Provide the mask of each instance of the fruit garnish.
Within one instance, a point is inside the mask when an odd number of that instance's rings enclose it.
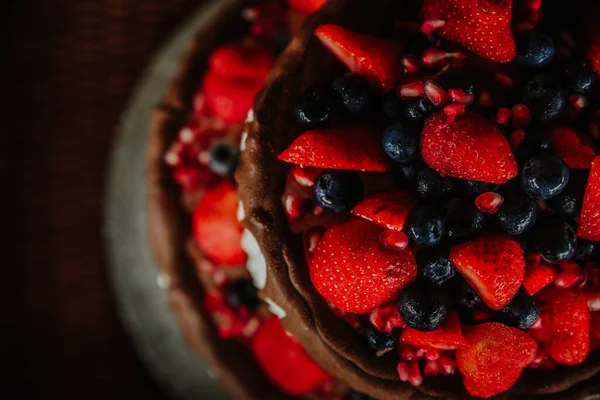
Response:
[[[546,286],[553,282],[557,273],[554,266],[541,259],[540,254],[528,253],[525,257],[526,262],[525,275],[523,282],[523,286],[530,295],[534,295]]]
[[[402,290],[398,299],[398,307],[401,317],[408,327],[425,332],[434,330],[440,327],[446,320],[450,312],[450,303],[444,294],[437,287],[426,283],[418,282]]]
[[[364,199],[355,206],[351,212],[357,216],[373,222],[385,228],[402,231],[407,218],[415,202],[410,194],[401,190],[393,190],[395,191],[382,192],[375,194]]]
[[[589,138],[582,133],[568,126],[560,126],[552,129],[549,134],[549,139],[553,152],[563,160],[569,168],[590,168],[593,161],[596,155],[593,145]]]
[[[246,79],[264,81],[273,64],[273,57],[270,51],[263,47],[253,43],[241,42],[232,43],[224,45],[217,49],[210,55],[209,62],[209,67],[211,72],[223,78],[238,79]]]
[[[431,347],[443,350],[453,350],[467,345],[462,333],[458,319],[458,314],[455,312],[451,312],[442,325],[432,331],[426,332],[420,331],[409,327],[403,330],[400,336],[400,340],[404,343],[419,347]]]
[[[223,77],[214,73],[211,73],[204,77],[203,90],[207,107],[211,116],[220,118],[227,123],[243,123],[246,117],[248,112],[252,107],[252,102],[255,96],[264,84],[264,81],[255,79],[234,79]]]
[[[309,14],[318,11],[326,2],[326,0],[287,0],[289,7],[297,11],[302,13]]]
[[[594,241],[600,241],[600,157],[596,157],[593,161],[590,174],[585,192],[582,211],[581,210],[580,224],[577,233],[578,237]]]

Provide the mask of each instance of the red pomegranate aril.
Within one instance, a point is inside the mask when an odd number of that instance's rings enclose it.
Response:
[[[462,59],[466,57],[466,55],[460,52],[447,52],[436,47],[432,47],[424,51],[421,57],[421,62],[424,67],[429,68],[433,68],[442,67],[448,60],[457,59]]]
[[[294,166],[291,171],[291,175],[293,178],[300,186],[309,188],[314,186],[316,179],[321,172],[321,170],[319,169],[307,167]]]
[[[581,94],[572,94],[574,95],[570,95],[568,100],[573,107],[576,111],[580,112],[584,110],[588,107],[588,102],[587,97]]]
[[[427,80],[424,85],[424,89],[426,97],[435,105],[433,106],[439,107],[446,104],[450,102],[450,96],[443,87],[434,81],[430,80]]]
[[[448,92],[453,103],[458,103],[468,105],[472,104],[474,101],[474,95],[472,94],[467,93],[462,89],[449,89]]]
[[[494,73],[494,78],[500,83],[503,85],[508,86],[513,86],[514,84],[514,79],[508,75],[503,73],[496,73],[495,75]]]
[[[424,368],[424,374],[429,377],[437,376],[441,373],[441,369],[439,363],[436,361],[430,361],[428,360]]]
[[[403,55],[400,60],[400,62],[403,68],[406,75],[413,75],[418,73],[420,68],[419,62],[415,55]]]
[[[286,213],[290,221],[294,221],[302,217],[304,213],[304,205],[303,201],[300,197],[293,195],[287,195],[284,202],[285,206]]]
[[[514,131],[509,135],[509,141],[513,150],[513,151],[517,151],[524,140],[526,135],[525,131],[522,129],[518,129]]]
[[[398,95],[403,99],[419,97],[425,95],[425,91],[423,82],[421,80],[417,80],[412,82],[404,84],[398,87]]]
[[[406,249],[409,244],[409,240],[406,234],[393,230],[388,229],[381,232],[380,237],[380,241],[383,246],[388,249],[393,250],[397,250],[401,251]]]
[[[454,359],[442,354],[439,359],[438,362],[441,368],[443,374],[448,376],[453,375],[455,374],[457,366],[456,362]]]
[[[507,108],[499,108],[499,109],[496,116],[496,123],[500,125],[507,126],[511,123],[512,113],[511,109]]]
[[[324,233],[324,228],[320,227],[314,227],[310,228],[306,235],[306,246],[308,252],[313,253],[317,247]]]
[[[448,125],[454,122],[455,118],[460,115],[464,114],[466,110],[466,104],[457,103],[453,103],[444,107],[443,111],[447,117],[445,124]]]
[[[588,297],[588,306],[589,310],[593,312],[600,311],[600,292],[593,292],[595,293],[591,293]]]
[[[425,35],[430,36],[433,31],[440,29],[445,26],[446,22],[442,20],[434,18],[432,18],[424,21],[421,26],[421,30]]]
[[[529,108],[523,104],[517,104],[512,107],[512,123],[515,127],[519,128],[523,128],[529,125],[531,121],[531,116]]]
[[[475,204],[478,210],[484,213],[491,214],[496,214],[504,202],[504,198],[500,194],[493,192],[485,192],[477,197],[475,200]]]
[[[573,262],[569,261],[564,261],[560,265],[562,272],[557,275],[555,281],[555,285],[559,288],[564,289],[572,287],[577,285],[584,281],[585,277],[584,272],[579,265]]]

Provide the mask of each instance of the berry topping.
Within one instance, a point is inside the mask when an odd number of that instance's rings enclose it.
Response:
[[[337,213],[348,212],[360,201],[363,195],[363,187],[360,178],[356,172],[339,170],[325,170],[317,179],[314,186],[314,192],[317,203],[323,207]]]
[[[482,299],[473,288],[470,284],[463,279],[458,279],[457,282],[454,295],[456,304],[458,310],[462,312],[473,312],[481,310],[487,307]]]
[[[254,310],[259,305],[260,301],[257,292],[257,290],[252,281],[248,279],[240,279],[229,282],[225,287],[224,292],[225,303],[233,310],[238,310],[242,307],[246,307],[250,310]]]
[[[539,319],[539,309],[533,297],[524,290],[520,290],[511,301],[508,305],[499,310],[495,314],[497,320],[507,325],[515,327],[524,330],[530,328]]]
[[[254,79],[250,80],[233,79],[219,75],[213,72],[207,75],[204,80],[203,91],[207,107],[210,115],[221,119],[226,123],[242,123],[245,119],[249,110],[252,108],[252,102],[255,96],[264,84],[263,80]]]
[[[390,333],[382,332],[376,329],[372,325],[368,325],[365,330],[365,335],[368,344],[370,348],[377,352],[377,355],[381,355],[388,351],[393,349],[397,343],[398,337],[398,330],[392,330]]]
[[[537,31],[530,31],[519,34],[515,39],[517,52],[516,60],[524,65],[532,67],[542,67],[548,65],[554,56],[555,50],[554,43],[550,37]]]
[[[305,127],[312,128],[319,127],[327,124],[331,119],[334,113],[335,103],[333,94],[328,90],[317,90],[304,93],[300,98],[295,108],[295,115],[298,122]]]
[[[472,201],[458,198],[455,198],[446,205],[446,228],[448,237],[456,239],[460,239],[469,237],[483,229],[485,221],[484,214],[476,208]]]
[[[430,347],[443,350],[452,350],[465,346],[466,342],[461,331],[457,313],[452,311],[441,325],[435,329],[430,331],[422,331],[409,327],[404,330],[399,339],[404,343],[421,348],[428,348]]]
[[[501,184],[517,176],[517,165],[506,137],[490,122],[478,114],[467,112],[463,115],[458,117],[450,125],[445,125],[446,116],[439,112],[427,119],[423,132],[421,144],[423,160],[432,168],[442,175],[446,175],[467,180],[473,180]]]
[[[412,328],[419,331],[432,331],[442,325],[447,318],[450,312],[450,308],[448,300],[436,287],[418,283],[410,286],[402,291],[398,299],[398,308],[403,319],[408,327]]]
[[[395,48],[388,42],[373,37],[360,34],[332,24],[319,26],[315,31],[317,38],[342,62],[347,66],[350,71],[362,75],[376,86],[384,91],[388,91],[394,88],[400,71],[399,55]]]
[[[211,72],[221,77],[233,79],[244,79],[264,81],[266,77],[273,65],[273,57],[270,51],[263,46],[259,46],[252,42],[242,41],[224,45],[213,52],[209,59],[209,67]]]
[[[526,254],[526,264],[525,275],[523,283],[523,286],[527,292],[532,296],[548,285],[553,282],[556,276],[556,271],[554,266],[541,259],[541,257],[537,254]]]
[[[495,192],[500,189],[500,185],[491,183],[484,182],[478,181],[468,180],[464,182],[468,194],[473,196],[482,194],[486,192]]]
[[[569,168],[586,169],[590,168],[596,154],[594,146],[588,137],[582,133],[570,127],[561,126],[552,129],[549,135],[550,144],[553,152],[565,162]]]
[[[417,255],[417,264],[419,268],[419,275],[424,279],[436,285],[441,286],[455,276],[456,271],[449,259],[449,249],[443,246],[438,246],[426,251],[420,251]]]
[[[228,176],[232,175],[236,167],[238,158],[238,152],[233,146],[228,143],[216,143],[210,150],[209,168],[218,175],[224,176]]]
[[[525,86],[523,94],[523,102],[529,107],[532,117],[536,120],[542,123],[547,123],[557,118],[564,109],[566,104],[566,96],[557,79],[549,75],[540,75],[531,79]]]
[[[522,172],[522,184],[525,191],[531,198],[545,200],[556,196],[564,190],[568,183],[570,176],[570,172],[568,168],[560,158],[546,154],[542,154],[529,160],[525,165]]]
[[[418,174],[416,178],[416,192],[425,200],[435,203],[442,203],[453,197],[457,189],[459,182],[458,180],[450,177],[442,177],[433,169],[425,167]]]
[[[582,93],[590,92],[593,88],[596,82],[596,77],[593,70],[584,62],[576,62],[572,61],[564,68],[564,78],[566,87],[573,92]]]
[[[576,250],[573,259],[579,261],[591,261],[592,259],[596,259],[596,257],[600,252],[600,242],[594,242],[583,239],[578,239],[577,241]]]
[[[570,171],[571,175],[566,188],[558,195],[548,200],[549,204],[555,212],[563,216],[568,217],[574,216],[580,212],[583,202],[585,190],[589,175],[589,171],[580,169],[574,169]]]
[[[393,161],[404,163],[412,161],[418,158],[419,156],[420,129],[418,127],[411,124],[403,123],[396,123],[385,130],[383,137],[383,146],[386,153]]]
[[[533,234],[533,242],[536,250],[541,256],[545,260],[550,263],[558,263],[569,259],[575,254],[576,238],[575,233],[573,229],[569,224],[562,220],[557,218],[551,218],[543,220],[536,224]]]
[[[433,112],[435,108],[433,104],[430,100],[424,97],[414,98],[406,100],[405,105],[404,112],[404,116],[408,119],[416,122],[421,121],[427,117]]]
[[[492,322],[479,325],[466,331],[464,335],[467,345],[456,352],[459,371],[463,374],[465,388],[470,394],[477,397],[487,398],[506,391],[514,384],[521,374],[524,368],[528,366],[535,358],[538,346],[536,342],[527,334],[515,328]]]
[[[406,222],[406,232],[408,236],[413,242],[422,247],[430,247],[439,243],[444,237],[446,230],[445,222],[441,210],[434,206],[428,205],[418,205],[412,209]]]
[[[379,237],[383,229],[368,221],[356,217],[344,222],[336,225],[326,231],[315,252],[314,259],[309,266],[311,279],[318,292],[328,301],[344,312],[365,313],[392,299],[401,289],[411,283],[417,277],[416,263],[410,250],[400,251],[383,249],[379,243]]]
[[[342,106],[349,112],[356,115],[367,115],[373,108],[374,99],[376,95],[374,88],[366,78],[360,75],[353,73],[341,76],[334,80],[332,85],[333,89],[337,94],[341,101]]]
[[[535,202],[522,192],[512,191],[503,192],[505,200],[495,217],[504,231],[510,235],[515,236],[520,235],[529,230],[533,227],[537,219],[537,210]]]
[[[407,188],[414,188],[417,182],[417,178],[420,171],[427,167],[421,160],[417,160],[411,163],[392,163],[392,170],[394,177],[395,181],[400,187]]]
[[[512,60],[516,54],[515,44],[511,29],[512,1],[468,0],[426,0],[422,6],[421,13],[425,19],[434,19],[446,22],[437,32],[450,41],[457,43],[485,58],[498,62],[507,62]]]
[[[581,215],[581,219],[577,234],[578,237],[594,241],[600,241],[600,157],[596,157],[593,162],[585,193]]]
[[[352,214],[373,222],[385,228],[393,230],[402,231],[409,213],[414,205],[414,201],[409,193],[399,190],[385,192],[381,192],[368,197],[363,200],[352,209]]]
[[[519,243],[507,236],[496,234],[489,234],[456,246],[451,250],[450,259],[457,270],[482,298],[489,307],[495,310],[499,310],[508,304],[517,292],[523,281],[525,268],[525,262],[522,250]]]
[[[297,137],[290,146],[279,155],[280,160],[303,166],[362,171],[387,171],[391,167],[381,145],[381,134],[372,128],[361,125],[336,128],[310,130]]]
[[[493,192],[486,192],[478,196],[475,200],[475,204],[478,210],[485,213],[491,214],[495,214],[498,212],[504,201],[504,198],[500,194]]]

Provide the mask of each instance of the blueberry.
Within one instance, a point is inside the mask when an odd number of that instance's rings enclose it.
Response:
[[[567,217],[572,217],[578,213],[581,209],[588,178],[589,174],[589,170],[583,169],[574,169],[570,171],[570,176],[569,181],[565,189],[558,195],[548,200],[548,203],[557,214]]]
[[[502,193],[505,200],[496,215],[496,219],[504,231],[510,235],[516,236],[525,233],[533,227],[537,218],[537,210],[535,202],[523,193],[511,190]]]
[[[317,179],[314,186],[314,193],[317,202],[323,207],[337,213],[348,212],[360,201],[363,196],[363,187],[362,182],[357,173],[353,171],[333,170],[325,170]]]
[[[483,229],[485,222],[485,217],[483,213],[477,209],[473,201],[472,201],[457,198],[450,201],[446,206],[446,213],[445,217],[446,223],[447,236],[451,238],[458,238],[456,239],[466,238]]]
[[[404,102],[400,99],[395,91],[391,91],[385,94],[381,100],[381,109],[383,116],[384,121],[388,123],[392,123],[396,122],[401,119],[404,115]]]
[[[522,330],[530,328],[537,320],[540,314],[538,306],[533,297],[524,290],[520,289],[509,304],[495,313],[495,317],[498,321],[510,326],[512,326]]]
[[[210,148],[209,168],[218,175],[225,176],[232,175],[237,165],[238,157],[238,152],[234,147],[227,143],[217,143]]]
[[[532,158],[526,162],[522,172],[522,183],[524,191],[532,198],[545,200],[556,196],[562,192],[567,186],[570,176],[570,171],[564,162],[559,158],[555,156],[547,154],[541,154]]]
[[[583,239],[577,239],[576,250],[574,254],[573,259],[580,261],[590,261],[595,259],[598,254],[600,254],[600,242],[594,242]]]
[[[435,108],[433,104],[430,100],[424,97],[409,99],[405,102],[405,108],[404,113],[405,117],[412,121],[421,121],[428,116],[433,113]]]
[[[515,157],[520,166],[526,163],[529,159],[542,153],[548,152],[550,149],[550,144],[546,134],[540,130],[534,130],[528,132],[516,153]]]
[[[240,307],[245,306],[252,310],[253,310],[259,305],[260,301],[257,290],[252,281],[248,279],[240,279],[229,282],[225,287],[224,292],[224,298],[227,305],[234,310],[238,310]]]
[[[413,188],[416,184],[418,175],[421,170],[427,167],[425,163],[421,160],[417,160],[411,163],[392,163],[392,170],[395,182],[402,188]]]
[[[525,85],[523,96],[523,102],[529,107],[532,117],[539,122],[546,123],[556,119],[564,109],[566,104],[566,99],[565,94],[558,80],[549,75],[541,75],[533,78]]]
[[[383,144],[386,154],[393,160],[397,162],[404,163],[412,161],[419,157],[420,129],[412,124],[404,123],[397,123],[390,126],[385,130],[383,137]]]
[[[360,115],[365,115],[372,111],[372,108],[376,94],[375,90],[368,80],[364,77],[360,75],[351,73],[336,78],[333,82],[332,87],[339,97],[343,108],[353,114]]]
[[[417,186],[416,189],[417,193],[424,199],[436,203],[441,203],[453,197],[457,190],[460,182],[457,179],[449,177],[443,177],[434,170],[428,167],[424,168],[418,173],[416,181]]]
[[[564,68],[564,81],[567,88],[573,92],[584,93],[590,92],[593,88],[596,81],[596,77],[594,71],[588,66],[586,62],[577,61],[572,61]]]
[[[501,185],[490,183],[478,181],[465,181],[465,186],[468,194],[471,195],[476,196],[483,193],[488,192],[496,192],[500,189]]]
[[[407,219],[405,227],[406,234],[413,242],[422,247],[432,247],[439,243],[443,238],[445,234],[445,222],[442,213],[437,207],[429,205],[417,205],[412,210]]]
[[[303,93],[301,96],[299,101],[295,108],[295,113],[297,121],[306,128],[312,128],[325,125],[330,121],[333,116],[335,105],[335,98],[330,90],[316,90]]]
[[[394,348],[397,342],[398,338],[398,331],[393,329],[391,333],[382,332],[378,330],[371,325],[369,325],[365,330],[365,335],[368,344],[370,348],[378,352],[384,352]]]
[[[455,276],[456,272],[454,265],[449,261],[449,249],[444,246],[438,246],[426,251],[420,251],[417,256],[417,264],[419,268],[419,273],[420,277],[436,285],[441,286]]]
[[[536,250],[545,261],[552,263],[558,263],[572,258],[576,249],[576,241],[575,232],[571,226],[566,222],[557,218],[540,221],[536,226],[533,232],[533,243]]]
[[[482,298],[478,295],[476,291],[463,279],[459,277],[455,290],[455,294],[454,298],[457,308],[461,310],[471,312],[479,310],[486,307],[486,305]]]
[[[554,56],[555,52],[555,47],[554,43],[550,37],[539,32],[535,31],[527,31],[516,36],[515,40],[517,51],[517,55],[515,59],[524,65],[532,67],[542,67],[548,65]]]
[[[403,290],[398,299],[398,307],[401,315],[406,324],[410,327],[420,331],[430,331],[435,329],[441,325],[446,319],[450,310],[449,303],[445,296],[435,287],[424,284],[416,283]]]

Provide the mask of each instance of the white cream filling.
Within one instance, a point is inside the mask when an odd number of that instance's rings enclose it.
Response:
[[[286,317],[286,312],[270,298],[266,297],[264,301],[268,304],[270,312],[277,316],[280,320]]]
[[[266,285],[266,278],[267,274],[266,261],[261,251],[258,243],[256,239],[249,230],[245,229],[242,235],[242,240],[241,245],[248,257],[246,267],[252,277],[255,286],[260,290],[264,289]]]

